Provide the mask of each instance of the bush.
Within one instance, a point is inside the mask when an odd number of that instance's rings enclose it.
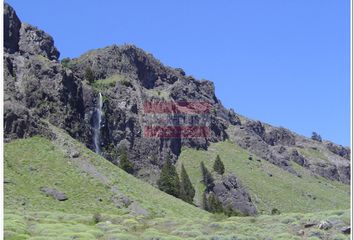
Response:
[[[95,213],[93,216],[93,220],[95,224],[96,224],[103,221],[102,215],[99,213]]]
[[[276,209],[278,208],[273,208],[271,212],[272,215],[279,215],[280,214],[280,210]]]
[[[130,82],[126,80],[123,80],[121,81],[122,85],[123,85],[127,87],[132,87],[133,86]]]
[[[311,139],[315,141],[322,142],[322,138],[318,133],[314,132],[312,132],[312,134]]]
[[[61,63],[63,67],[69,68],[70,58],[65,58],[61,60]]]
[[[95,79],[94,74],[94,73],[91,68],[87,67],[89,68],[86,68],[85,73],[85,78],[88,82],[90,85],[94,82]]]

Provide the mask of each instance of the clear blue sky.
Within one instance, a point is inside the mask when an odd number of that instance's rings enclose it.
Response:
[[[350,145],[350,0],[220,0],[216,1],[208,0],[148,0],[107,0],[103,1],[71,0],[52,1],[44,0],[8,0],[23,21],[30,23],[50,33],[54,38],[62,57],[76,57],[88,50],[112,44],[132,43],[148,51],[167,65],[184,68],[187,74],[214,81],[217,95],[226,107],[234,108],[240,114],[278,126],[282,126],[309,137],[312,131],[320,133],[322,137],[344,145]]]

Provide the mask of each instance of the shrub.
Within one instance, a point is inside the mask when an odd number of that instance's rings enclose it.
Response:
[[[88,82],[90,85],[94,82],[95,79],[94,74],[94,73],[91,68],[87,67],[89,68],[86,68],[85,73],[85,78]]]
[[[101,223],[103,219],[101,214],[99,213],[95,213],[93,216],[93,220],[95,224],[99,223],[100,221]]]
[[[280,214],[280,210],[276,209],[278,208],[273,208],[271,212],[272,215],[279,215]]]
[[[322,138],[318,133],[314,132],[312,132],[312,134],[311,139],[315,141],[322,142]]]
[[[70,58],[63,58],[61,61],[62,66],[68,68],[69,68],[69,66]]]
[[[121,81],[122,85],[123,85],[127,87],[132,87],[133,85],[127,80],[123,80]]]

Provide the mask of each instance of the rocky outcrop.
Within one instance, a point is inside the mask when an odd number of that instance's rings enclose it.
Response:
[[[248,121],[240,125],[235,126],[229,130],[229,135],[235,142],[237,144],[243,148],[248,150],[258,156],[290,172],[295,173],[291,166],[289,162],[289,158],[288,153],[283,145],[280,144],[282,138],[278,138],[278,134],[274,134],[278,130],[272,130],[269,132],[267,132],[264,126],[261,122],[257,121]],[[278,131],[282,133],[282,130]],[[274,144],[277,143],[277,145]]]
[[[84,110],[82,96],[82,91],[81,82],[75,78],[70,70],[64,69],[58,62],[52,62],[48,59],[37,55],[33,56],[29,56],[6,54],[4,56],[6,64],[4,90],[5,100],[19,104],[30,110],[33,116],[42,119],[46,119],[53,124],[66,130],[73,136],[83,135],[85,126],[81,124],[84,116]]]
[[[6,3],[4,3],[4,50],[10,53],[13,53],[18,51],[19,47],[18,45],[21,25],[21,23],[14,10],[11,6]]]
[[[59,54],[54,45],[53,39],[47,34],[27,24],[21,23],[13,9],[7,4],[5,4],[4,20],[6,18],[4,46],[5,50],[4,57],[4,100],[6,101],[4,119],[6,126],[4,134],[5,139],[10,140],[16,138],[20,138],[45,133],[42,120],[45,119],[56,126],[65,129],[73,136],[81,140],[87,139],[86,133],[89,126],[83,124],[84,110],[82,92],[82,84],[80,80],[76,78],[70,70],[63,67],[57,60]]]
[[[339,146],[329,142],[320,142],[311,140],[293,133],[288,130],[281,127],[277,128],[254,120],[245,119],[240,125],[235,125],[228,130],[229,137],[237,144],[264,159],[278,166],[287,171],[300,176],[293,168],[291,164],[295,163],[309,169],[314,173],[322,176],[328,179],[340,181],[348,184],[350,181],[350,164],[348,160],[350,153],[349,149]],[[305,156],[302,152],[307,153]]]
[[[58,60],[59,56],[59,52],[54,45],[53,38],[45,32],[25,23],[21,23],[16,13],[12,7],[8,4],[4,2],[4,48],[6,52],[11,53],[20,52],[24,55],[40,55],[45,57],[51,60]]]
[[[331,142],[325,142],[327,149],[333,153],[338,155],[348,160],[350,160],[350,149],[342,146],[341,145],[337,145]]]
[[[255,215],[257,212],[255,205],[252,202],[251,198],[249,194],[241,185],[237,178],[233,175],[231,175],[222,178],[221,181],[216,182],[213,191],[218,198],[222,204],[224,209],[231,207],[232,210],[243,215]]]
[[[54,45],[54,42],[52,37],[43,31],[38,29],[37,28],[23,22],[21,25],[19,43],[19,51],[23,54],[28,55],[26,54],[33,55],[39,55],[47,58],[50,60],[58,60],[59,56],[59,52]]]
[[[38,117],[32,115],[28,109],[21,105],[14,102],[6,101],[4,103],[4,129],[5,141],[8,141],[12,139],[20,138],[24,138],[40,134],[40,135],[44,135],[50,137],[50,134],[45,125],[39,121]]]

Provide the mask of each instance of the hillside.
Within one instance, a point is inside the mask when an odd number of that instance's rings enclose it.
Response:
[[[168,216],[179,217],[208,217],[208,213],[160,191],[150,185],[135,178],[85,147],[60,130],[53,127],[56,138],[53,142],[41,137],[35,137],[13,141],[5,145],[5,208],[29,211],[60,211],[79,214],[88,213],[130,214],[160,217]],[[65,193],[69,198],[65,201],[58,201],[51,197],[46,197],[40,189],[44,187],[53,188]]]
[[[292,166],[299,175],[292,174],[287,171],[277,167],[265,160],[249,153],[240,147],[236,146],[230,141],[212,143],[207,150],[184,149],[181,154],[177,165],[179,169],[182,162],[199,193],[195,197],[195,202],[200,205],[202,193],[205,188],[201,181],[200,161],[203,161],[208,169],[212,170],[216,156],[219,155],[225,166],[226,171],[224,175],[235,174],[243,185],[247,188],[258,209],[258,212],[265,214],[270,214],[273,209],[277,209],[281,212],[287,213],[294,212],[315,212],[333,209],[346,209],[350,207],[350,186],[336,181],[332,181],[311,173],[310,171],[294,162]],[[214,171],[215,178],[219,178]]]

